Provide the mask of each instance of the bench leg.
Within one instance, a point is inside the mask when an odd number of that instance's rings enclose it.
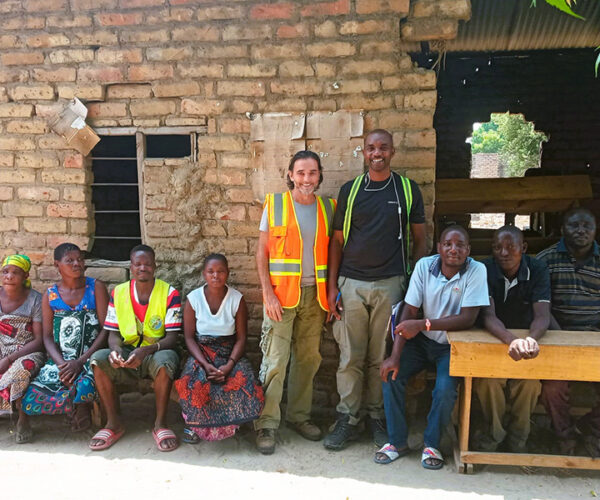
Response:
[[[455,449],[455,460],[457,472],[467,474],[473,472],[473,464],[466,464],[461,461],[461,453],[468,451],[470,426],[471,397],[472,395],[472,377],[465,377],[463,383],[460,393],[459,429],[458,450]]]

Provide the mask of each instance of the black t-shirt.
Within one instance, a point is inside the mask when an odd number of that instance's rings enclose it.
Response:
[[[496,315],[508,329],[529,329],[533,318],[533,303],[538,302],[550,302],[551,296],[550,278],[547,266],[544,262],[523,254],[517,277],[517,284],[506,291],[506,280],[500,268],[492,257],[486,259],[482,262],[486,265],[489,292],[494,301]]]
[[[360,186],[354,201],[349,236],[343,252],[339,275],[363,281],[374,281],[404,274],[405,270],[403,255],[403,246],[405,239],[407,209],[400,175],[394,174],[398,199],[394,190],[394,183],[387,180],[379,182],[369,181],[367,186],[367,175]],[[340,190],[333,225],[334,229],[343,231],[343,227],[348,198],[354,180],[343,185]],[[410,223],[420,224],[425,222],[424,206],[421,193],[416,183],[411,180],[412,200],[410,215]],[[399,233],[398,198],[402,209],[402,239],[398,239]],[[365,187],[370,190],[365,192]],[[381,191],[373,191],[382,188]]]

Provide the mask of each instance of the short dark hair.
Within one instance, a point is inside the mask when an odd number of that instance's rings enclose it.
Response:
[[[54,254],[53,256],[55,261],[60,261],[68,252],[75,251],[81,252],[81,249],[75,244],[69,242],[65,242],[57,246],[54,250]]]
[[[375,129],[367,133],[364,138],[364,142],[366,142],[367,138],[371,136],[372,135],[384,135],[388,136],[393,147],[393,135],[388,131],[384,129],[378,128],[380,129]]]
[[[455,231],[460,232],[465,238],[468,244],[470,242],[470,238],[468,233],[466,229],[460,225],[454,224],[445,228],[441,233],[439,238],[439,242],[442,242],[443,239],[446,234],[450,232]]]
[[[563,213],[561,223],[562,227],[565,225],[567,220],[572,216],[576,214],[583,214],[591,217],[595,224],[597,223],[596,218],[592,212],[588,209],[584,207],[576,207],[570,209]]]
[[[493,235],[493,239],[497,238],[501,233],[508,233],[522,242],[524,241],[523,233],[521,229],[513,225],[505,225],[494,231]]]
[[[139,252],[143,252],[148,254],[151,255],[154,260],[155,258],[155,252],[153,248],[147,245],[143,244],[140,244],[133,247],[130,252],[130,259],[135,253]]]
[[[323,180],[323,170],[319,155],[318,155],[312,151],[303,150],[296,152],[290,161],[288,168],[288,172],[292,172],[296,161],[303,159],[314,159],[317,163],[320,176],[319,177],[319,183],[317,187],[319,187]],[[292,190],[294,189],[294,184],[286,174],[286,182],[289,189]]]
[[[218,253],[212,253],[208,255],[204,258],[202,269],[203,271],[207,265],[209,261],[214,260],[215,260],[219,261],[223,263],[228,270],[229,268],[228,261],[226,257],[222,254]]]

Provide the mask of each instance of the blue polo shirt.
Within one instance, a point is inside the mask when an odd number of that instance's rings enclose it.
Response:
[[[486,269],[483,264],[468,257],[461,270],[449,280],[441,273],[441,260],[439,254],[419,259],[411,276],[409,287],[404,300],[408,304],[418,308],[422,307],[425,318],[436,319],[459,314],[462,307],[481,307],[489,305],[489,300]],[[427,337],[443,345],[448,343],[446,331],[435,330],[421,332]]]

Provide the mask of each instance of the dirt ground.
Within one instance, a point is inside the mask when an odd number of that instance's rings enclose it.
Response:
[[[367,437],[340,452],[327,452],[320,443],[308,442],[284,427],[280,432],[276,454],[269,456],[260,455],[254,448],[254,434],[249,426],[242,428],[236,437],[223,441],[193,445],[183,444],[173,453],[161,453],[156,449],[150,431],[154,412],[152,395],[131,395],[122,396],[122,410],[126,424],[126,435],[110,449],[102,452],[92,452],[86,447],[92,432],[72,435],[65,426],[63,417],[39,417],[32,420],[36,437],[33,443],[18,446],[14,441],[14,425],[8,417],[0,418],[0,499],[42,498],[79,499],[195,498],[242,499],[332,499],[349,500],[383,498],[423,499],[442,498],[513,499],[561,499],[592,498],[600,493],[600,473],[593,471],[573,471],[562,469],[540,469],[526,471],[518,467],[481,467],[472,475],[458,475],[451,460],[441,471],[427,471],[420,466],[419,434],[411,435],[411,446],[417,451],[387,466],[373,464],[374,446]],[[171,420],[175,433],[181,434],[183,425],[175,404],[171,404]]]

